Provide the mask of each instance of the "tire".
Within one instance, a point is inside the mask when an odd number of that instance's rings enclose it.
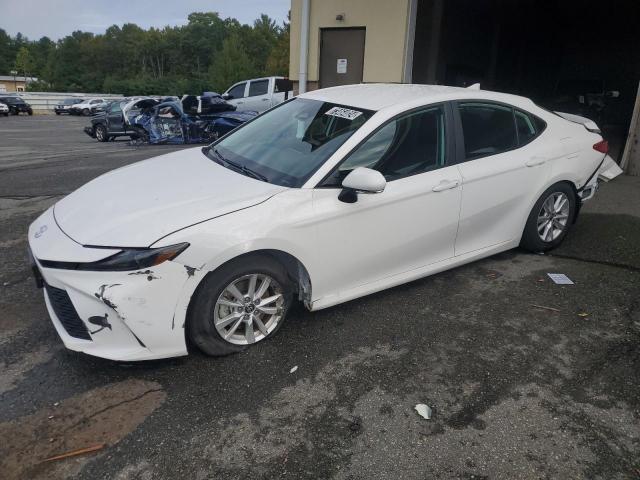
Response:
[[[135,135],[131,138],[134,138],[138,140],[142,143],[149,143],[149,137],[148,133],[144,128],[140,127],[134,127]]]
[[[7,112],[2,114],[6,117],[10,116],[9,115],[9,113]]]
[[[85,116],[89,116],[91,112],[90,111],[88,108],[86,108],[82,110],[82,115]]]
[[[283,266],[270,256],[262,255],[248,255],[228,263],[206,276],[199,286],[189,309],[187,323],[187,333],[189,340],[205,354],[213,356],[223,356],[239,352],[251,345],[270,338],[282,327],[292,302],[293,295],[289,278]],[[255,294],[260,294],[260,288],[265,277],[270,277],[269,286],[261,299],[280,297],[261,307],[276,313],[268,315],[262,311],[259,302],[244,303],[243,307],[235,298],[231,297],[227,289],[233,282],[244,296],[252,276],[258,277],[255,281]],[[233,333],[228,341],[224,339],[215,323],[216,319],[220,322],[221,318],[230,318],[227,327]],[[229,297],[237,306],[227,306],[218,304],[219,299],[229,304]],[[263,334],[255,318],[261,317],[260,323],[267,333]],[[249,327],[253,333],[249,336]]]
[[[571,227],[577,211],[577,198],[574,190],[568,183],[560,182],[551,186],[543,193],[534,206],[528,217],[520,244],[522,248],[532,252],[546,252],[559,246],[566,236]]]
[[[55,112],[56,115],[60,115],[60,112],[58,111]]]
[[[30,108],[27,112],[29,116],[32,116],[33,114],[33,110],[31,109]]]
[[[108,142],[109,138],[107,130],[105,126],[101,124],[99,124],[95,127],[94,131],[95,137],[98,141],[103,142]]]

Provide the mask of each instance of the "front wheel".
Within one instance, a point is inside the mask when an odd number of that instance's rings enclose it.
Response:
[[[537,201],[529,215],[521,241],[521,247],[533,252],[544,252],[555,248],[561,244],[568,232],[575,216],[577,205],[576,196],[573,189],[567,183],[558,183],[546,190]]]
[[[238,352],[253,344],[271,337],[278,331],[283,324],[293,298],[288,277],[283,267],[271,257],[263,256],[250,256],[233,261],[207,276],[199,287],[190,311],[187,327],[187,332],[190,339],[200,350],[209,355],[220,356]]]
[[[83,117],[84,116],[89,116],[91,112],[90,111],[90,110],[86,108],[82,110]]]
[[[98,141],[103,142],[108,142],[109,139],[106,128],[104,125],[100,124],[96,126],[95,131],[95,136]]]

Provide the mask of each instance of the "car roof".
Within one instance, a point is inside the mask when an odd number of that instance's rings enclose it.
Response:
[[[404,106],[410,108],[418,104],[424,104],[455,99],[482,99],[508,103],[516,106],[529,107],[534,105],[532,101],[526,98],[508,94],[483,90],[437,85],[401,84],[358,84],[326,88],[309,92],[299,95],[300,98],[306,98],[377,111],[392,107],[400,108]]]

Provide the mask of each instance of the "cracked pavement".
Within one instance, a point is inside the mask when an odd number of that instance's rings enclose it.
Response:
[[[640,473],[640,178],[623,177],[603,186],[595,199],[587,204],[564,245],[550,255],[533,255],[515,250],[313,314],[298,306],[275,338],[237,355],[213,359],[196,352],[185,358],[141,363],[115,363],[64,350],[48,318],[41,292],[35,288],[24,257],[27,225],[51,203],[103,172],[181,147],[131,147],[124,141],[99,144],[80,131],[87,120],[75,117],[27,116],[0,119],[0,293],[0,396],[0,462],[3,478],[226,479],[292,478],[297,479],[539,479],[639,479]],[[97,452],[53,462],[42,461],[51,455],[105,443]],[[566,273],[576,285],[556,286],[547,276],[547,272]],[[422,402],[433,408],[432,420],[424,420],[412,408]]]

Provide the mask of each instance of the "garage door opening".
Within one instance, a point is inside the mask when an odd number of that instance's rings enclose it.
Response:
[[[505,0],[418,0],[413,58],[412,82],[465,86],[480,82],[483,89],[512,93],[532,98],[538,104],[550,109],[586,116],[597,122],[610,142],[612,156],[619,161],[633,111],[640,74],[640,56],[637,49],[640,44],[640,29],[637,25],[640,11],[638,2],[630,1],[605,4],[596,0],[520,0],[516,2]]]

